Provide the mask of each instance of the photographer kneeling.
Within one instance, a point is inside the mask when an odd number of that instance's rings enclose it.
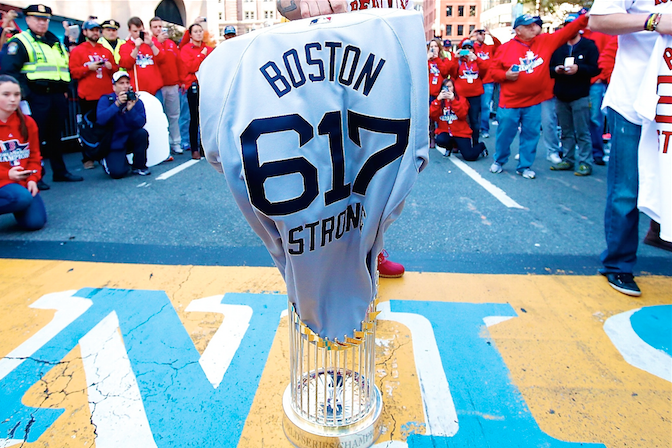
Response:
[[[147,153],[149,142],[148,132],[143,128],[146,122],[146,112],[143,104],[131,87],[129,73],[118,71],[112,77],[114,93],[102,96],[98,102],[97,113],[97,123],[101,125],[112,123],[112,139],[109,153],[103,160],[103,165],[107,173],[114,179],[119,179],[128,173],[129,166],[126,155],[132,153],[133,157],[132,173],[144,176],[151,174],[146,165]]]

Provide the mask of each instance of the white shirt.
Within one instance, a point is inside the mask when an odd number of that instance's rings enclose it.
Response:
[[[652,49],[659,34],[655,32],[641,31],[640,32],[617,36],[619,45],[614,68],[608,88],[602,103],[602,108],[611,107],[630,122],[639,125],[643,124],[641,119],[634,109],[633,105],[637,97],[637,87],[643,75],[650,57]],[[590,12],[591,15],[606,15],[618,13],[641,13],[666,12],[668,3],[655,4],[655,0],[595,0]]]
[[[667,241],[672,241],[672,70],[666,62],[666,56],[669,61],[672,56],[672,36],[658,35],[655,46],[649,51],[650,57],[637,94],[637,99],[633,106],[642,120],[642,129],[638,151],[639,186],[638,201],[638,208],[661,225],[660,237]]]
[[[419,13],[385,8],[299,20],[266,28],[224,42],[202,63],[199,77],[201,128],[206,159],[217,169],[224,172],[233,196],[251,227],[260,236],[286,281],[290,301],[295,304],[301,320],[320,336],[342,340],[360,328],[367,308],[376,293],[376,257],[383,247],[383,233],[401,212],[406,197],[428,158],[428,78],[422,17]]]

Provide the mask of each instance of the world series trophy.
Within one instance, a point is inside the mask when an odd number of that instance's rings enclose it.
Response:
[[[380,419],[383,405],[380,392],[375,383],[375,336],[378,311],[376,311],[377,299],[370,304],[360,330],[354,332],[354,338],[345,336],[343,341],[325,339],[316,334],[301,321],[293,304],[289,302],[290,383],[284,393],[283,400],[284,417],[283,428],[289,441],[299,448],[317,446],[334,447],[347,446],[370,447],[380,435]]]
[[[282,399],[284,432],[289,441],[298,448],[366,448],[372,446],[381,433],[382,397],[375,383],[376,310],[378,283],[377,258],[383,247],[383,233],[400,214],[418,174],[428,163],[428,83],[422,15],[414,11],[373,9],[318,18],[299,20],[245,34],[220,45],[203,62],[199,73],[201,132],[207,161],[226,176],[228,187],[249,225],[264,243],[286,283],[288,299],[290,379]],[[238,60],[235,70],[223,70]]]

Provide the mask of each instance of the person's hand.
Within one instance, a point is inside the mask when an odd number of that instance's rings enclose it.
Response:
[[[145,32],[144,41],[144,43],[152,47],[154,46],[151,33],[147,32]]]
[[[134,107],[137,102],[137,100],[133,100],[135,101],[127,101],[126,105],[126,109],[129,111]]]
[[[128,102],[127,93],[125,92],[121,92],[117,97],[117,101],[119,102],[119,106],[123,105],[124,104]]]
[[[138,48],[142,45],[144,41],[138,37],[137,39],[133,39],[134,45],[135,43],[136,48]]]
[[[288,19],[291,20],[338,13],[343,13],[347,11],[348,3],[346,0],[277,0],[277,8],[282,15]]]
[[[577,64],[573,64],[567,67],[566,68],[565,73],[568,75],[573,75],[577,73],[578,71],[578,66]]]
[[[168,35],[167,32],[163,32],[163,31],[157,36],[157,40],[161,43],[165,42],[166,39],[168,39]]]
[[[437,100],[441,100],[448,99],[447,92],[448,91],[442,90],[441,90],[437,97]]]
[[[472,62],[478,59],[478,58],[475,53],[471,50],[470,49],[470,53],[467,55],[467,59],[471,62]]]
[[[88,69],[92,71],[95,71],[102,66],[103,62],[101,61],[97,61],[93,62],[93,61],[88,64]]]
[[[104,61],[104,65],[108,70],[112,70],[112,65],[110,61]]]
[[[31,180],[27,184],[27,189],[34,198],[39,191],[39,189],[36,182]]]
[[[451,101],[455,98],[455,96],[454,92],[450,91],[446,91],[446,95],[448,100]]]
[[[20,166],[13,166],[8,172],[8,176],[10,180],[14,182],[18,182],[26,180],[31,174],[33,174],[31,170],[26,170]]]
[[[433,49],[429,49],[427,54],[428,60],[429,60],[436,57],[433,51]]]
[[[555,67],[554,70],[557,74],[566,74],[564,65],[559,65]]]
[[[69,27],[68,21],[63,21],[62,24],[63,28],[67,31]]]
[[[512,71],[513,66],[507,70],[506,75],[506,79],[509,81],[515,81],[517,80],[519,76],[519,72],[517,71]]]

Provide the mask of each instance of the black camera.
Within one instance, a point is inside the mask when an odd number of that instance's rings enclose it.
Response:
[[[135,92],[131,89],[130,89],[126,92],[127,100],[128,101],[135,101],[137,100],[137,96]]]
[[[144,42],[145,35],[145,32],[144,31],[140,31],[139,34],[140,40],[141,38]]]

